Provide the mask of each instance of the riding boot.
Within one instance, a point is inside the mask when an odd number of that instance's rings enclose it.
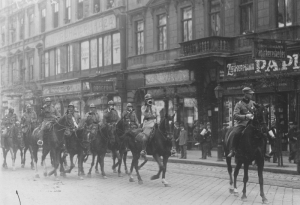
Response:
[[[1,147],[4,148],[5,148],[4,143],[4,138],[5,137],[1,136]]]

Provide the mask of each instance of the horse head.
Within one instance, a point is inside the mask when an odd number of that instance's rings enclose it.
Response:
[[[23,145],[23,141],[24,143],[23,139],[24,135],[23,137],[22,127],[20,123],[21,122],[16,122],[12,127],[12,131],[11,135],[13,138],[15,140],[19,143],[17,144]]]
[[[114,140],[114,131],[115,131],[114,127],[115,125],[108,123],[105,125],[100,127],[99,125],[99,130],[100,132],[106,140],[111,140],[109,141],[114,142],[115,138]]]
[[[259,129],[263,132],[266,132],[267,130],[267,125],[268,113],[267,106],[265,106],[262,104],[255,104],[254,117],[250,122],[253,126]]]
[[[163,135],[166,139],[170,140],[172,139],[171,126],[170,126],[174,120],[175,114],[171,115],[173,116],[167,115],[166,114],[159,124],[158,126],[157,124],[155,128],[158,128],[159,130]]]
[[[72,130],[75,126],[73,121],[72,118],[71,118],[66,115],[65,115],[56,122],[55,125],[58,126],[58,131],[64,131],[64,135],[67,136],[71,136],[72,132]]]

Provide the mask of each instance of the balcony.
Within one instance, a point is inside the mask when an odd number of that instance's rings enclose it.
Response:
[[[181,43],[180,44],[181,47],[179,60],[188,60],[214,56],[225,57],[232,53],[233,51],[233,45],[234,39],[229,37],[225,37],[213,36],[214,37],[210,37],[198,39]]]

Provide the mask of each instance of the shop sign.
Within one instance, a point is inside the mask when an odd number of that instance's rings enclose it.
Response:
[[[91,85],[92,92],[101,93],[110,93],[115,91],[114,86],[114,82],[112,81],[104,81],[100,82],[92,82]]]
[[[146,85],[150,85],[163,84],[172,83],[189,81],[190,79],[190,75],[189,70],[178,70],[180,71],[175,71],[159,73],[146,74],[145,77],[145,81]]]
[[[45,41],[45,48],[46,48],[67,42],[86,37],[92,35],[96,34],[113,29],[115,29],[117,25],[116,23],[116,19],[115,15],[109,15],[102,18],[98,18],[80,25],[65,29],[60,31],[46,36]]]
[[[58,94],[71,93],[76,92],[80,92],[81,90],[81,83],[79,82],[77,83],[63,85],[47,86],[43,87],[43,95]]]
[[[184,98],[184,107],[188,107],[193,108],[196,106],[196,100],[193,98]]]
[[[281,60],[286,59],[286,44],[284,43],[273,40],[264,40],[262,41],[254,41],[253,51],[252,56],[254,59],[265,59],[276,60],[274,59]]]

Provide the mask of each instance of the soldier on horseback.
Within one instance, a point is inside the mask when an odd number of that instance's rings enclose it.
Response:
[[[97,114],[96,106],[94,104],[90,104],[90,110],[87,114],[86,112],[85,119],[86,119],[85,121],[88,127],[89,126],[92,124],[98,124],[100,121],[100,117],[98,113]]]
[[[43,117],[43,121],[40,128],[39,134],[39,138],[38,143],[41,144],[42,144],[44,131],[49,123],[50,123],[57,120],[57,119],[61,117],[60,113],[57,110],[52,104],[51,106],[51,100],[48,96],[45,100],[45,104],[46,103],[42,108],[41,113]]]
[[[149,141],[150,135],[156,122],[157,114],[157,109],[155,105],[153,105],[153,100],[151,95],[150,94],[146,94],[145,97],[145,105],[142,106],[141,110],[144,117],[143,127],[143,131],[145,138],[146,136],[146,141]],[[145,146],[141,152],[142,155],[146,155],[146,148]]]
[[[37,115],[36,113],[32,108],[30,104],[29,103],[26,107],[26,112],[24,112],[23,117],[22,115],[21,120],[22,128],[27,128],[32,125],[32,124],[37,122]]]
[[[120,119],[118,114],[114,107],[114,105],[115,105],[113,101],[112,100],[108,102],[108,109],[104,111],[103,119],[102,123],[103,125],[110,124],[114,123],[115,124],[117,123],[119,119]]]
[[[9,136],[9,134],[13,125],[17,122],[18,122],[18,118],[16,114],[15,115],[14,110],[13,108],[9,108],[9,113],[5,115],[3,119],[2,118],[2,122],[1,125],[4,126],[3,134],[1,136],[1,147],[4,148],[4,138],[8,136]]]

